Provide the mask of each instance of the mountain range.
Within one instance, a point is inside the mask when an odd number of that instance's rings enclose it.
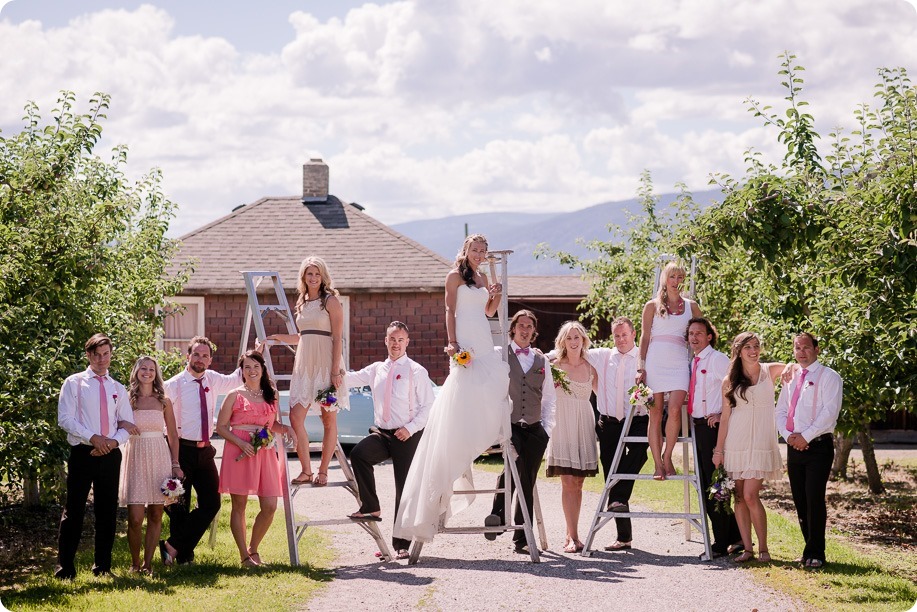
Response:
[[[509,260],[509,273],[513,275],[550,275],[575,273],[551,257],[535,257],[535,251],[541,243],[551,250],[568,252],[585,259],[596,256],[585,245],[593,240],[609,240],[612,236],[608,230],[609,224],[625,227],[630,216],[640,212],[639,202],[635,199],[606,202],[570,212],[554,213],[519,213],[510,211],[481,213],[415,221],[392,225],[391,227],[451,261],[461,247],[465,234],[481,233],[487,236],[489,247],[494,250],[513,250]],[[722,198],[719,189],[692,193],[693,198],[700,206],[705,207]],[[677,198],[677,194],[666,194],[659,197],[658,210],[663,211]]]

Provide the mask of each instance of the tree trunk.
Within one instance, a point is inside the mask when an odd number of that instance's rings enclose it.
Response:
[[[39,484],[37,479],[36,479],[27,476],[23,478],[23,506],[26,508],[32,508],[39,505]]]
[[[847,480],[847,470],[849,457],[853,444],[854,440],[852,436],[846,436],[841,433],[835,433],[835,456],[831,471],[831,480]]]
[[[864,460],[867,476],[868,485],[871,492],[876,495],[885,493],[885,489],[882,483],[880,473],[878,467],[872,438],[868,426],[857,435],[858,436]]]

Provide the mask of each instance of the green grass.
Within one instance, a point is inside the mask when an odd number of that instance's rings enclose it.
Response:
[[[899,611],[911,609],[917,599],[917,555],[888,548],[868,550],[856,546],[839,534],[829,532],[826,553],[829,563],[820,570],[804,570],[792,561],[803,551],[803,541],[795,517],[788,517],[768,507],[768,547],[774,562],[767,564],[753,564],[741,566],[742,571],[750,572],[756,581],[784,593],[817,609],[828,610],[880,610]],[[677,512],[683,508],[683,481],[636,481],[631,502],[654,510]],[[475,467],[492,472],[502,471],[502,459],[488,458],[477,463]],[[584,489],[596,493],[602,493],[605,481],[599,476],[585,479]],[[648,461],[641,473],[652,474],[652,461]],[[696,497],[691,504],[692,511],[697,511]],[[544,465],[539,478],[545,478]],[[584,512],[594,512],[593,508],[584,508]],[[681,466],[676,456],[676,467]]]
[[[158,553],[154,559],[154,576],[150,578],[129,575],[130,557],[122,520],[113,553],[113,568],[116,578],[95,578],[90,571],[93,559],[91,538],[84,538],[76,560],[78,575],[74,582],[59,582],[51,576],[51,569],[31,574],[0,596],[3,605],[12,610],[131,610],[135,611],[192,609],[197,612],[245,608],[298,609],[325,583],[333,578],[327,569],[333,555],[324,535],[314,529],[309,529],[300,541],[300,567],[290,567],[282,507],[278,508],[274,521],[260,549],[262,559],[272,565],[264,568],[242,569],[239,563],[239,554],[229,529],[230,499],[224,495],[215,547],[211,549],[208,544],[209,532],[195,550],[195,563],[189,566],[162,567]],[[250,530],[258,506],[257,499],[251,498],[248,507],[248,525]]]

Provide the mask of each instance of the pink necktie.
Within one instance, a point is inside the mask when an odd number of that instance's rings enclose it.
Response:
[[[803,369],[802,374],[795,388],[790,401],[786,425],[787,429],[790,433],[794,433],[795,425],[794,418],[799,397],[804,384],[807,373],[807,369]]]
[[[629,358],[629,355],[621,354],[618,365],[616,375],[616,391],[617,399],[615,409],[615,417],[619,420],[624,419],[625,405],[624,372],[625,368],[625,359]]]
[[[201,441],[206,442],[210,440],[209,419],[209,413],[207,407],[206,394],[203,377],[194,380],[199,386],[199,394],[201,423]]]
[[[382,416],[383,422],[387,424],[391,417],[392,392],[396,366],[394,362],[392,362],[389,369],[386,381],[384,401],[383,402],[383,412]]]
[[[692,415],[693,411],[693,402],[695,391],[698,364],[700,360],[700,356],[695,356],[693,362],[691,373],[688,397],[688,404],[687,411],[688,415]]]
[[[94,376],[99,381],[100,387],[99,393],[100,395],[100,411],[101,435],[108,438],[110,429],[109,424],[109,417],[107,399],[104,383],[104,376]]]

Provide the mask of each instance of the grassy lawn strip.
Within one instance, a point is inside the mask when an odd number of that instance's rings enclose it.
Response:
[[[195,562],[189,566],[162,567],[158,552],[154,560],[154,577],[148,578],[128,574],[130,558],[125,532],[126,522],[120,521],[113,554],[114,578],[95,578],[90,571],[93,562],[92,541],[85,536],[76,560],[78,575],[74,582],[59,582],[51,576],[51,568],[31,576],[2,595],[2,604],[12,610],[169,610],[222,611],[243,608],[286,610],[300,608],[322,584],[332,579],[332,574],[326,569],[333,555],[325,537],[314,529],[309,529],[300,541],[301,567],[290,567],[282,505],[278,509],[271,527],[258,552],[269,567],[245,569],[240,567],[238,551],[229,529],[230,499],[224,495],[215,547],[208,546],[209,531],[195,550]],[[250,529],[258,508],[257,498],[251,498],[248,507],[248,525]],[[163,531],[167,532],[168,518]]]
[[[874,552],[855,547],[838,534],[829,533],[826,552],[829,562],[823,569],[815,571],[801,569],[792,561],[802,553],[803,541],[795,517],[788,517],[768,508],[768,546],[774,562],[767,564],[753,564],[742,566],[743,570],[751,572],[755,579],[769,587],[788,594],[818,609],[829,610],[891,610],[898,611],[911,609],[917,599],[917,585],[913,582],[917,572],[917,558],[886,548]],[[659,511],[679,511],[683,506],[683,482],[636,481],[631,502]],[[502,471],[502,459],[489,458],[475,464],[478,468],[494,472]],[[605,481],[599,476],[585,479],[584,490],[601,493]],[[652,474],[652,461],[648,461],[641,473]],[[583,514],[590,518],[595,508],[583,507]],[[696,498],[691,505],[692,511],[697,511]],[[543,467],[538,478],[546,478]],[[542,508],[543,512],[562,510]],[[695,532],[692,538],[699,540],[700,536]],[[546,479],[556,482],[560,479]]]

